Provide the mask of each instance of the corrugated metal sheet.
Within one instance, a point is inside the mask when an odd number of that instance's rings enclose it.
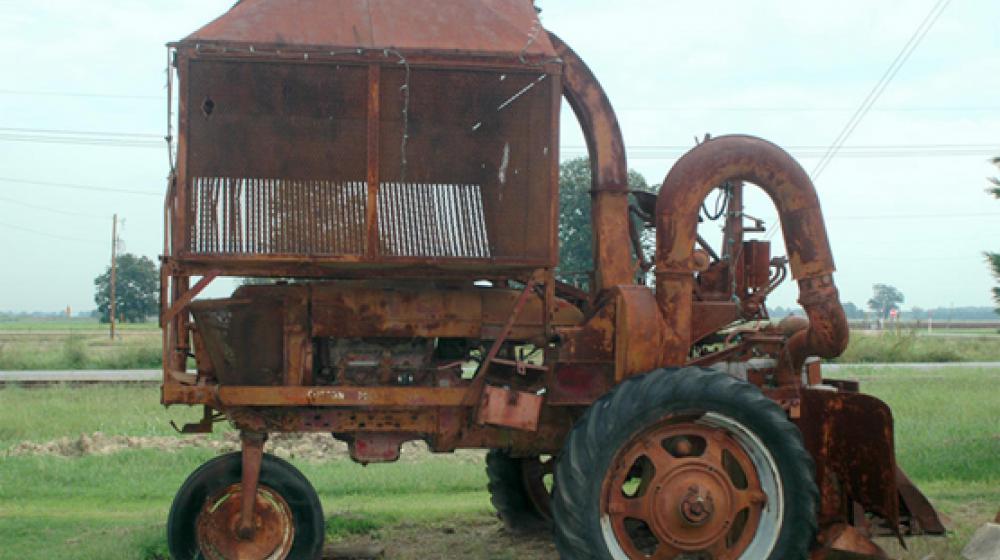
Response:
[[[187,37],[184,42],[217,42],[270,45],[340,47],[373,49],[392,48],[405,51],[459,52],[552,57],[556,56],[547,34],[542,28],[531,0],[242,0],[222,16]]]

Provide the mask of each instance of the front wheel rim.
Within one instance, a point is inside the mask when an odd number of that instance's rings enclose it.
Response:
[[[685,416],[672,415],[662,419],[631,437],[613,459],[602,484],[601,501],[601,528],[605,542],[614,560],[691,558],[725,560],[767,558],[777,544],[784,507],[784,497],[776,463],[764,443],[745,426],[728,416],[710,412]]]
[[[294,540],[294,519],[290,507],[283,497],[268,486],[259,485],[256,498],[254,523],[255,531],[251,539],[241,539],[238,534],[242,498],[242,484],[235,483],[212,495],[205,502],[196,520],[196,533],[199,550],[207,560],[226,560],[234,558],[260,560],[283,560],[288,557]]]

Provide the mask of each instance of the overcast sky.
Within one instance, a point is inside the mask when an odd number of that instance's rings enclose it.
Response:
[[[122,234],[126,250],[156,258],[162,248],[162,194],[168,167],[166,149],[155,142],[166,130],[164,43],[185,36],[229,8],[233,0],[65,1],[0,1],[0,198],[0,310],[93,309],[93,278],[108,265],[112,212],[125,219]],[[785,0],[686,2],[655,0],[540,0],[543,22],[578,51],[602,81],[619,113],[632,167],[659,184],[676,158],[674,146],[692,146],[694,136],[748,132],[790,148],[810,172],[819,161],[816,154],[829,146],[931,10],[937,0],[866,0],[796,3]],[[996,173],[988,154],[1000,155],[1000,1],[953,0],[848,141],[849,152],[833,160],[817,180],[837,265],[842,298],[863,306],[875,282],[895,285],[907,296],[906,306],[990,305],[991,277],[980,253],[1000,247],[1000,203],[985,195],[986,177]],[[79,141],[109,136],[76,135],[71,143],[52,142],[53,134],[39,130],[115,133],[122,144],[79,145]],[[573,119],[565,118],[563,156],[579,155],[583,143]],[[771,299],[772,305],[791,305],[797,293],[788,285]],[[774,211],[757,196],[747,212],[773,219]],[[52,183],[130,190],[135,194],[70,189]],[[222,296],[234,287],[224,280],[211,293]]]

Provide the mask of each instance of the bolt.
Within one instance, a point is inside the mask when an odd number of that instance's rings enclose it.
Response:
[[[678,456],[683,457],[690,456],[693,451],[693,445],[690,440],[685,437],[679,438],[674,447],[674,451]]]

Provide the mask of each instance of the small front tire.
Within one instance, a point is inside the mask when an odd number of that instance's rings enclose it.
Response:
[[[295,467],[281,459],[267,454],[263,456],[257,498],[256,532],[252,539],[240,539],[236,533],[242,496],[241,492],[242,454],[238,452],[217,457],[205,463],[191,474],[176,494],[167,521],[168,547],[173,560],[218,560],[234,558],[264,559],[317,559],[321,556],[324,537],[324,522],[321,504],[313,487]]]

